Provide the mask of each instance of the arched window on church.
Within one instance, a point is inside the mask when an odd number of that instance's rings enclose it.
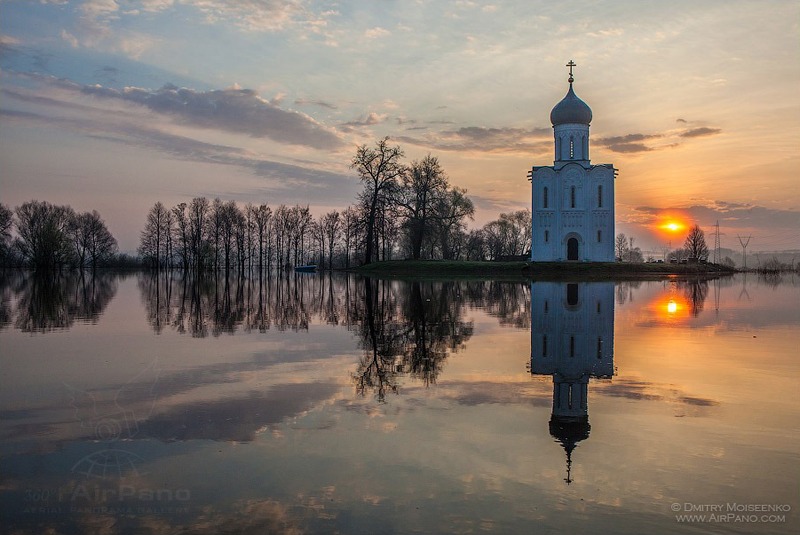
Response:
[[[574,151],[575,147],[574,142],[574,137],[570,135],[569,146],[569,158],[572,159],[574,158]]]
[[[602,208],[603,205],[602,200],[602,185],[598,185],[598,208]]]
[[[602,242],[602,232],[603,231],[599,230],[597,232],[597,242],[600,243]]]
[[[570,206],[571,208],[575,208],[576,204],[576,193],[575,186],[571,186],[570,195]]]
[[[544,232],[544,242],[547,243],[549,242],[549,232],[550,231],[546,230]]]
[[[542,357],[547,357],[547,337],[545,334],[542,339]]]
[[[598,337],[597,342],[597,352],[596,357],[599,359],[603,358],[602,357],[602,348],[603,342],[602,337]]]
[[[548,188],[545,186],[543,189],[543,208],[547,209],[548,207]]]
[[[570,346],[569,355],[572,359],[575,355],[575,338],[574,336],[570,336]]]

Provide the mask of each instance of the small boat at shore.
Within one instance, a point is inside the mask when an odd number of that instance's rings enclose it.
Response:
[[[304,265],[302,266],[295,266],[294,270],[296,271],[294,272],[309,273],[315,273],[317,269],[317,265]]]

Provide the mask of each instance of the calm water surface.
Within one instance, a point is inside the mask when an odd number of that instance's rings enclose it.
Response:
[[[800,367],[800,280],[791,277],[769,280],[741,276],[721,281],[609,283],[401,282],[318,275],[245,282],[142,275],[44,280],[7,272],[0,280],[0,511],[4,533],[474,533],[797,533],[800,529],[800,440],[797,383]]]

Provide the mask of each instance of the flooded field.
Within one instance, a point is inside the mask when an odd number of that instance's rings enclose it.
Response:
[[[797,380],[800,370],[800,279],[788,277],[765,280],[750,275],[718,280],[599,283],[407,282],[321,274],[257,280],[189,279],[174,275],[129,274],[39,279],[17,273],[2,274],[0,314],[0,492],[4,533],[410,533],[534,532],[545,533],[796,533],[800,527],[798,493],[800,474]]]

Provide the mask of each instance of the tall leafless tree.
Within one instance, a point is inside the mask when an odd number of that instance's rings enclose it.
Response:
[[[375,241],[377,217],[381,202],[386,200],[397,186],[398,181],[406,171],[405,167],[400,161],[404,154],[399,146],[390,146],[388,136],[377,142],[374,149],[365,145],[358,147],[356,153],[351,162],[351,168],[356,170],[365,187],[363,194],[367,209],[366,218],[366,236],[364,256],[364,263],[369,264],[375,259]]]

